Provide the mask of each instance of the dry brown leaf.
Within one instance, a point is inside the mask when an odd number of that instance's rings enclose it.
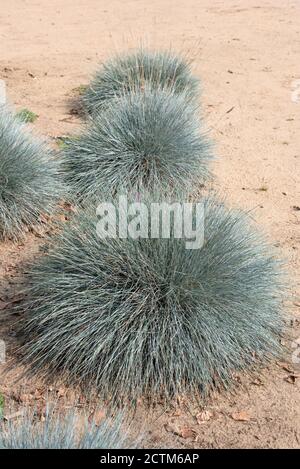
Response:
[[[165,425],[165,430],[168,432],[172,433],[181,437],[185,439],[190,438],[195,438],[196,434],[197,435],[196,431],[192,428],[188,426],[185,425],[185,426],[180,427],[172,422]]]
[[[199,425],[207,422],[211,419],[213,415],[212,412],[208,410],[204,410],[196,415],[196,418],[197,422]]]
[[[184,426],[180,428],[179,435],[180,436],[185,439],[191,438],[195,438],[197,434],[195,430],[192,428],[188,426]]]
[[[32,398],[32,396],[30,394],[22,393],[18,396],[18,399],[17,397],[18,402],[24,403],[28,403]]]
[[[291,365],[287,363],[283,362],[277,362],[277,363],[281,368],[289,373],[293,374],[294,372],[294,371]]]
[[[295,384],[297,379],[300,377],[300,375],[295,373],[292,373],[283,379],[286,379],[284,380],[291,384]]]
[[[33,394],[33,397],[35,400],[44,399],[42,392],[38,389],[37,388]]]
[[[172,423],[168,423],[164,425],[165,429],[168,433],[173,433],[177,435],[178,435],[179,430],[177,426],[174,423],[170,422]]]
[[[245,411],[244,410],[237,412],[233,412],[231,415],[232,419],[236,421],[241,421],[246,422],[251,420],[251,417],[248,411]]]
[[[261,380],[261,379],[258,378],[253,380],[252,379],[251,384],[258,386],[264,386],[264,384]]]

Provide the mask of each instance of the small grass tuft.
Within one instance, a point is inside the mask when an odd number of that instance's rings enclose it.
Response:
[[[84,95],[86,92],[88,88],[88,85],[84,85],[83,84],[79,85],[79,86],[72,89],[72,93],[77,95],[80,96]]]
[[[73,141],[78,139],[80,137],[69,135],[64,135],[55,138],[55,141],[60,150],[62,150],[66,149],[69,143]]]
[[[34,123],[39,116],[35,113],[26,108],[23,109],[16,113],[16,117],[25,123]]]
[[[266,192],[268,191],[268,187],[267,183],[263,177],[262,182],[259,188],[258,189],[259,191]]]

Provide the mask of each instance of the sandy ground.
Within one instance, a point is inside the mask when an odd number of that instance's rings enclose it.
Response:
[[[300,304],[297,287],[299,268],[299,232],[300,90],[300,2],[284,0],[229,0],[212,2],[208,0],[82,0],[0,0],[0,78],[6,80],[10,100],[18,108],[28,108],[40,115],[34,126],[42,134],[51,137],[72,133],[80,123],[78,116],[69,114],[69,102],[74,94],[73,89],[86,83],[98,64],[117,51],[133,48],[141,42],[157,48],[171,45],[173,49],[186,52],[194,61],[194,72],[201,77],[203,86],[202,105],[204,117],[215,141],[218,158],[212,166],[216,176],[214,187],[225,193],[230,202],[251,211],[278,249],[278,253],[286,258],[294,286],[291,313],[299,318]],[[156,410],[144,445],[155,447],[290,447],[300,447],[299,366],[276,365],[265,371],[257,382],[242,378],[243,387],[233,396],[216,396],[205,409],[194,409],[190,412]],[[3,296],[14,288],[21,261],[36,256],[41,239],[29,235],[28,242],[15,246],[6,243],[0,246],[0,284]],[[31,382],[15,386],[11,379],[1,378],[0,390],[8,400],[14,399],[22,387],[31,398],[37,387]],[[14,331],[5,327],[0,336],[8,343],[8,355]],[[291,325],[294,338],[300,337],[299,322],[296,318]],[[137,415],[137,422],[145,418],[141,408]]]

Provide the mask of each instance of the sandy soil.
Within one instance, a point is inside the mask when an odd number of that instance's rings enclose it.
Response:
[[[117,51],[133,48],[142,41],[152,47],[172,46],[175,50],[184,51],[193,59],[195,73],[201,77],[203,85],[202,106],[207,125],[215,141],[218,158],[212,167],[216,175],[215,188],[225,192],[231,203],[252,211],[254,217],[269,235],[279,254],[287,259],[295,296],[292,301],[291,312],[296,318],[292,323],[292,332],[295,338],[300,336],[299,319],[300,305],[297,287],[299,276],[299,223],[300,100],[299,67],[300,37],[300,1],[277,0],[229,0],[212,2],[208,0],[112,0],[108,2],[104,0],[1,0],[0,17],[0,77],[7,82],[9,98],[17,108],[28,108],[40,115],[34,126],[42,134],[51,137],[72,133],[80,123],[78,116],[69,114],[69,102],[74,95],[74,88],[86,83],[98,64]],[[292,447],[299,447],[300,436],[299,379],[300,367],[285,366],[277,364],[265,371],[257,382],[242,378],[243,385],[234,396],[215,396],[205,409],[193,409],[189,412],[155,410],[145,444],[154,447]],[[14,287],[22,261],[37,255],[41,239],[30,234],[26,243],[15,246],[3,243],[0,247],[0,282],[2,301],[13,295]],[[37,383],[23,382],[13,386],[12,378],[1,378],[0,390],[8,400],[22,401],[21,392],[33,399]],[[10,327],[2,329],[1,336],[7,343],[9,356],[14,333]],[[142,422],[145,412],[140,408],[136,420]]]

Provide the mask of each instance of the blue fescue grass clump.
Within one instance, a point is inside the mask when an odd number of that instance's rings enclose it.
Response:
[[[145,86],[155,89],[164,89],[171,88],[176,93],[180,93],[184,92],[189,99],[196,99],[198,95],[199,82],[192,74],[189,62],[183,58],[176,55],[169,51],[152,52],[142,49],[140,49],[135,52],[124,56],[120,55],[106,62],[96,74],[94,78],[82,96],[82,101],[84,109],[90,114],[96,114],[104,108],[109,102],[113,98],[129,93],[134,89],[138,92],[144,90]]]
[[[60,372],[73,381],[96,387],[104,398],[117,405],[128,401],[133,403],[143,396],[153,402],[158,396],[168,401],[183,394],[205,397],[214,389],[230,385],[234,372],[253,369],[280,354],[280,337],[284,323],[281,308],[281,284],[280,269],[269,248],[250,226],[248,217],[241,212],[229,210],[212,199],[205,200],[205,239],[202,249],[187,250],[184,239],[109,239],[101,239],[97,236],[95,211],[87,210],[80,212],[59,236],[47,256],[39,260],[29,273],[20,331],[24,342],[24,356],[34,373]]]
[[[208,162],[211,158],[210,146],[206,137],[199,129],[200,123],[197,106],[187,101],[185,95],[177,95],[170,91],[145,89],[143,93],[132,92],[113,101],[106,111],[95,116],[84,132],[75,139],[68,141],[64,153],[64,166],[67,182],[79,199],[83,200],[95,196],[98,192],[109,191],[114,194],[121,186],[139,186],[151,189],[157,186],[164,187],[168,190],[181,188],[185,190],[187,186],[195,182],[203,183],[209,176]]]
[[[55,206],[63,191],[60,167],[59,163],[54,157],[51,150],[45,144],[34,137],[25,129],[25,125],[7,108],[2,106],[0,110],[0,238],[4,239],[8,238],[17,239],[23,236],[25,231],[33,224],[38,223],[41,214],[50,213]]]
[[[44,420],[40,421],[33,410],[28,410],[23,418],[15,420],[3,421],[0,424],[0,449],[116,449],[126,447],[126,439],[123,432],[121,432],[120,419],[105,418],[99,422],[89,422],[85,416],[81,416],[73,411],[66,414],[55,414],[47,408]]]

